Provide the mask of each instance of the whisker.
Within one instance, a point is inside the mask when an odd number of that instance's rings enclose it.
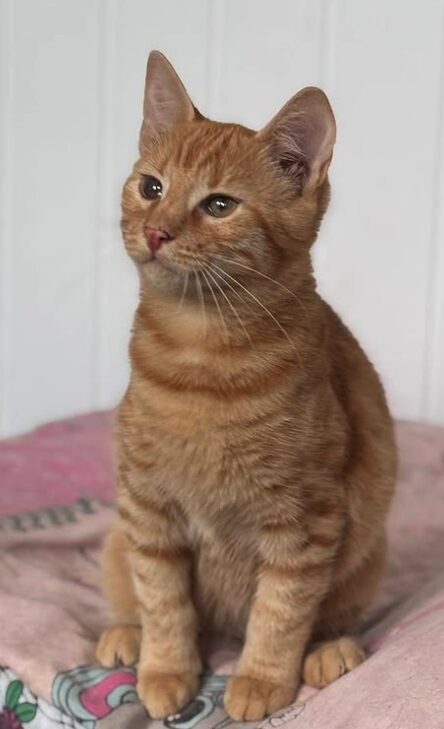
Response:
[[[278,327],[282,333],[287,339],[290,344],[297,354],[301,364],[300,354],[296,346],[290,337],[286,330],[278,320],[260,300],[242,284],[238,280],[232,276],[215,264],[213,262],[212,266],[220,271],[227,276],[232,280],[246,292],[251,298],[255,300],[258,305],[266,312],[275,323]]]
[[[181,312],[186,294],[189,280],[189,273],[190,272],[186,271],[184,280],[184,284],[181,296],[176,310],[176,314],[178,314]]]
[[[223,281],[225,285],[229,287],[238,300],[245,306],[247,306],[250,312],[254,312],[254,309],[252,305],[240,292],[235,289],[229,281],[224,278],[221,274],[214,270],[211,264],[207,264],[215,276],[216,275]]]
[[[222,256],[219,256],[219,259],[225,262],[241,267],[254,273],[270,281],[285,291],[293,297],[299,304],[306,315],[307,315],[307,310],[302,301],[296,294],[287,287],[268,275],[254,268],[230,259],[226,258]]]
[[[207,331],[208,327],[207,312],[206,312],[204,296],[203,294],[201,281],[200,281],[198,273],[195,269],[194,274],[196,282],[196,287],[199,294],[200,303],[201,307],[202,314],[205,322],[205,331]]]
[[[251,346],[251,347],[255,349],[253,342],[249,333],[244,323],[236,309],[231,301],[218,282],[213,276],[218,276],[221,280],[225,281],[217,272],[211,269],[210,272],[210,266],[206,265],[205,269],[208,275],[224,297],[227,302],[238,320]]]
[[[207,277],[203,269],[201,272],[204,278],[211,293],[217,309],[226,334],[229,339],[229,332],[228,327],[224,318],[218,301],[210,282]]]

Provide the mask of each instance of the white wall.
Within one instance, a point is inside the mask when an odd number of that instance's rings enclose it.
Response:
[[[136,296],[136,277],[123,252],[118,229],[120,187],[135,156],[147,52],[158,47],[172,59],[202,112],[224,120],[237,120],[259,128],[287,98],[304,85],[319,84],[329,93],[338,119],[338,140],[332,172],[333,201],[316,250],[316,265],[321,289],[359,336],[382,373],[394,412],[398,417],[444,421],[444,139],[443,38],[444,0],[126,0],[0,0],[0,407],[2,435],[15,433],[51,418],[116,404],[127,379],[126,343]]]

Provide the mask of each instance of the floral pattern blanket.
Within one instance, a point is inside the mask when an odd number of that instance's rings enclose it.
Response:
[[[226,677],[234,671],[239,645],[204,645],[206,669],[198,696],[180,713],[162,722],[152,721],[136,698],[134,669],[103,670],[94,660],[94,644],[109,615],[99,590],[99,553],[102,538],[114,513],[112,502],[111,414],[94,414],[44,426],[28,435],[0,443],[0,729],[48,729],[56,726],[77,729],[155,729],[163,724],[171,729],[220,729],[236,724],[224,714],[222,700]],[[444,640],[444,429],[400,422],[397,427],[401,464],[398,488],[389,523],[390,560],[379,598],[360,626],[361,639],[370,657],[363,665],[320,692],[303,686],[293,705],[260,723],[261,729],[288,725],[288,729],[444,729],[444,682],[442,678]]]

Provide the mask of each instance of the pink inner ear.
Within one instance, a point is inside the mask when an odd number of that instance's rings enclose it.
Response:
[[[290,100],[262,132],[266,139],[270,139],[274,157],[278,159],[282,168],[295,182],[297,188],[301,190],[309,180],[315,185],[320,184],[324,178],[331,158],[335,139],[335,124],[334,117],[326,96],[320,89],[308,88],[300,92]]]
[[[287,156],[281,156],[279,161],[281,167],[288,177],[290,177],[296,188],[299,195],[301,193],[310,174],[310,167],[307,159],[300,154],[299,155]]]
[[[177,105],[174,98],[174,91],[169,95],[164,87],[155,81],[148,90],[148,109],[152,122],[158,130],[167,128],[172,125],[177,121],[178,113]]]
[[[142,137],[146,134],[150,136],[161,134],[178,122],[193,120],[195,113],[194,107],[180,79],[171,65],[163,55],[158,52],[152,52],[148,60],[145,90],[144,109],[144,121],[142,129]]]

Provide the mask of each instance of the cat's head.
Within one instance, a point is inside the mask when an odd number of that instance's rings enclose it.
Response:
[[[144,105],[144,115],[139,144],[140,157],[124,187],[122,207],[122,229],[127,251],[137,264],[143,280],[158,289],[180,295],[187,281],[189,295],[197,294],[197,285],[207,292],[212,288],[235,288],[249,280],[248,288],[263,287],[266,275],[291,286],[310,269],[308,250],[315,239],[328,199],[327,173],[335,139],[335,120],[327,98],[319,88],[306,88],[292,98],[263,130],[257,132],[236,124],[219,123],[204,118],[195,108],[174,69],[162,54],[153,50],[148,59]]]

